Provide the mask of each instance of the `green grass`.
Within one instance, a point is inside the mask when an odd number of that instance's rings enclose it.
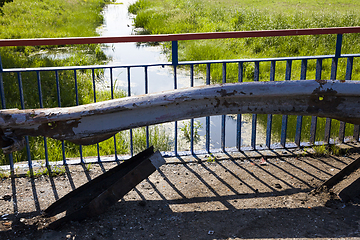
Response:
[[[50,166],[48,167],[43,167],[40,169],[32,172],[30,170],[26,172],[26,176],[29,177],[35,177],[35,178],[43,176],[47,176],[54,177],[64,175],[66,172],[66,170],[64,166]]]
[[[258,30],[338,27],[345,26],[360,26],[360,19],[356,10],[360,10],[360,2],[350,1],[329,1],[329,8],[321,8],[325,3],[317,1],[297,1],[298,4],[292,4],[296,1],[237,1],[233,0],[221,1],[193,0],[189,1],[181,0],[141,0],[128,8],[137,15],[134,22],[137,27],[143,27],[149,34],[159,34],[201,32],[241,31]],[[262,38],[229,39],[221,40],[184,41],[179,42],[179,56],[180,60],[236,59],[270,57],[318,55],[334,54],[336,36],[318,36],[272,37]],[[360,45],[359,34],[345,34],[343,41],[342,53],[350,53],[359,52]],[[214,65],[211,72],[212,82],[219,82],[222,78],[222,72],[221,65]],[[230,66],[228,70],[228,81],[236,81],[237,70],[235,66]],[[245,80],[252,80],[253,65],[245,64]],[[285,69],[285,64],[278,64],[276,79],[283,80]],[[291,79],[298,79],[300,75],[299,63],[295,63]],[[315,72],[315,63],[310,63],[308,71],[308,78],[314,78]],[[330,72],[330,63],[324,63],[324,78],[326,79]],[[262,80],[269,79],[268,71],[260,71]],[[164,48],[168,51],[170,59],[170,43],[163,43]],[[354,72],[354,77],[360,76],[358,67]],[[269,69],[269,64],[262,64],[261,69]],[[339,72],[339,79],[344,78],[344,72]],[[204,66],[200,66],[198,70],[203,71]],[[342,6],[347,6],[352,3],[351,8]],[[299,4],[303,10],[299,11]],[[341,63],[341,67],[346,63]]]
[[[202,32],[244,31],[259,30],[316,28],[337,27],[360,26],[360,17],[357,13],[360,9],[360,2],[353,0],[332,0],[328,1],[294,0],[274,0],[270,1],[260,0],[154,0],[140,0],[129,7],[129,11],[137,14],[134,22],[137,27],[143,27],[145,33],[156,34],[162,34]],[[263,58],[293,56],[306,56],[335,54],[336,35],[317,35],[311,36],[276,37],[234,39],[183,41],[179,41],[179,60],[184,61]],[[343,38],[342,53],[360,53],[360,34],[345,34]],[[280,139],[282,115],[274,115],[272,142],[278,142]],[[210,75],[213,83],[222,81],[222,64],[212,64]],[[236,82],[238,78],[238,64],[227,64],[227,82]],[[244,63],[243,81],[250,81],[254,80],[254,63]],[[287,141],[294,141],[296,125],[296,116],[289,116]],[[277,62],[276,67],[275,81],[285,80],[286,62]],[[270,77],[270,62],[260,63],[260,81],[267,81]],[[302,141],[308,141],[310,136],[310,117],[305,117],[303,122]],[[301,61],[293,61],[292,65],[291,80],[300,80]],[[308,60],[306,79],[315,79],[316,65],[316,60]],[[331,59],[323,61],[322,79],[330,79],[331,65]],[[337,79],[341,80],[345,79],[346,59],[339,59]],[[318,129],[315,141],[323,140],[325,119],[318,119]],[[339,121],[333,120],[331,136],[335,138],[338,134]],[[360,79],[360,67],[354,62],[352,79]],[[171,60],[171,43],[161,44]],[[260,115],[258,119],[259,123],[266,127],[267,119],[266,115]],[[204,74],[206,65],[196,65],[195,71]],[[352,135],[353,127],[347,123],[346,130],[346,136]]]
[[[96,29],[104,21],[101,12],[103,7],[107,2],[112,4],[113,0],[73,0],[69,1],[47,0],[15,0],[6,4],[1,8],[0,21],[0,38],[4,39],[23,38],[77,37],[97,36]],[[13,47],[0,48],[0,52],[3,68],[24,68],[87,65],[102,64],[108,60],[98,44],[89,45],[61,46]],[[60,104],[58,100],[58,94],[56,86],[56,76],[54,72],[40,72],[43,107],[47,108],[60,106],[64,107],[76,105],[76,95],[74,71],[58,71],[58,78],[60,85]],[[40,108],[39,95],[36,72],[21,73],[21,77],[25,108]],[[62,142],[47,138],[48,160],[53,161],[61,161],[65,158],[78,158],[80,154],[80,147],[70,142],[64,141],[65,157],[62,152]],[[5,102],[7,108],[21,108],[18,75],[13,73],[3,73],[2,77],[4,82]],[[94,96],[91,70],[80,70],[75,73],[78,87],[78,100],[80,105],[94,102]],[[114,137],[96,145],[82,147],[83,157],[97,156],[99,150],[99,155],[110,155],[115,153]],[[31,160],[45,159],[46,155],[43,137],[29,137]],[[155,127],[152,131],[151,143],[156,149],[168,150],[170,146],[168,135],[159,127]],[[117,154],[128,154],[130,148],[128,130],[115,135]],[[135,130],[134,141],[142,143],[134,149],[138,152],[143,150],[145,138],[140,130]],[[101,101],[112,99],[110,91],[97,89],[96,100]],[[14,162],[26,161],[28,157],[26,149],[13,153]],[[95,70],[95,79],[97,85],[101,83],[104,74],[103,70]],[[0,164],[9,164],[9,158],[3,154],[0,154]],[[118,98],[126,96],[122,90],[115,90],[114,97]],[[66,57],[54,58],[50,57],[51,53]]]
[[[314,151],[314,156],[320,157],[321,156],[327,156],[331,155],[336,156],[341,156],[345,154],[346,154],[347,150],[343,149],[342,150],[339,146],[333,145],[317,145],[319,146],[314,146],[312,147]]]

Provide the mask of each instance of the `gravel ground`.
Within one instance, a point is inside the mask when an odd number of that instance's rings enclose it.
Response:
[[[167,163],[138,185],[104,214],[78,222],[70,222],[55,230],[46,229],[47,224],[56,218],[43,218],[41,212],[59,198],[116,165],[116,163],[96,164],[89,166],[76,165],[67,167],[65,175],[54,177],[43,176],[33,179],[26,177],[9,178],[0,180],[0,239],[157,239],[286,239],[291,238],[360,239],[360,205],[355,202],[344,204],[331,191],[315,194],[312,190],[360,156],[356,151],[346,156],[317,157],[305,156],[297,153],[287,154],[277,154],[265,157],[257,156],[240,157],[235,154],[215,154],[216,160],[209,156],[174,158],[166,159]]]

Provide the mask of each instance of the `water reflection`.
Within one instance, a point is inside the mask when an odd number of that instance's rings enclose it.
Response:
[[[155,63],[165,63],[169,61],[163,53],[160,46],[148,46],[143,44],[129,43],[116,43],[106,45],[103,50],[107,56],[112,59],[107,66],[152,64]],[[104,17],[104,25],[97,31],[103,36],[122,36],[135,34],[134,29],[132,25],[134,16],[128,13],[127,9],[130,4],[137,0],[125,0],[120,4],[110,4],[106,6],[103,13]],[[113,78],[116,88],[128,91],[128,74],[130,74],[131,82],[130,87],[131,91],[131,95],[145,94],[145,67],[134,67],[129,70],[126,68],[113,68]],[[172,67],[153,66],[147,68],[148,78],[148,93],[170,90],[174,89],[174,79]],[[221,144],[221,116],[214,116],[210,118],[211,122],[210,130],[211,148],[220,148]],[[236,147],[236,117],[226,116],[226,147]],[[242,123],[242,145],[250,146],[251,132],[251,122],[250,118],[245,116]],[[190,87],[190,74],[185,70],[177,70],[177,88],[181,88]],[[202,140],[197,144],[196,149],[205,149],[205,128],[206,122],[205,118],[195,119],[200,122],[203,127],[198,130]],[[202,76],[195,76],[194,81],[194,86],[204,85],[204,80]],[[257,134],[258,142],[264,141],[264,135],[260,125]],[[106,86],[108,89],[110,86],[110,71],[105,71]],[[186,141],[179,144],[180,150],[185,150],[190,149]],[[169,132],[173,132],[173,124],[168,124],[165,126],[170,126]],[[186,121],[179,123],[178,128],[180,129]],[[181,133],[179,129],[179,139],[182,140]]]

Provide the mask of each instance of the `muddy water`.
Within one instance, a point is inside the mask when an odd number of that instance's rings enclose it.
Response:
[[[167,57],[163,54],[160,46],[148,46],[143,44],[139,45],[135,43],[116,43],[107,45],[104,49],[105,54],[112,59],[108,64],[109,66],[130,65],[137,65],[159,63],[164,63],[168,62]],[[104,25],[97,31],[103,36],[123,36],[136,34],[136,30],[133,26],[133,20],[134,16],[128,13],[127,9],[129,5],[137,0],[118,0],[116,4],[110,4],[106,6],[103,13],[104,19]],[[148,93],[170,90],[174,88],[173,68],[157,66],[148,68]],[[145,94],[145,75],[143,67],[136,67],[130,69],[131,83],[131,95]],[[220,148],[221,136],[221,116],[213,116],[211,119],[210,133],[211,141],[211,148]],[[236,147],[236,116],[226,116],[226,147]],[[128,87],[128,74],[126,68],[113,69],[113,78],[115,83],[115,87],[127,91]],[[244,116],[242,126],[242,145],[250,146],[251,130],[251,118]],[[177,88],[181,88],[190,87],[190,73],[183,71],[178,71],[177,80]],[[201,141],[197,144],[196,149],[205,149],[205,118],[200,118],[195,120],[201,123],[201,127],[198,132],[201,137]],[[263,143],[264,141],[262,126],[258,126],[259,130],[257,134],[258,143]],[[204,79],[200,76],[195,76],[195,86],[204,85]],[[187,150],[189,147],[184,140],[180,144],[180,150]],[[110,74],[107,70],[105,74],[105,79],[110,79]],[[179,129],[188,121],[178,123]],[[179,139],[181,139],[182,130],[179,130]],[[170,123],[170,127],[173,132],[174,125]]]

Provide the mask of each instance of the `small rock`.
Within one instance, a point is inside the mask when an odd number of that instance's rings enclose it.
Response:
[[[281,185],[277,183],[276,185],[275,183],[275,188],[280,189],[283,187]]]
[[[208,230],[208,235],[213,235],[214,233],[213,229],[212,231],[211,229],[209,232]]]

